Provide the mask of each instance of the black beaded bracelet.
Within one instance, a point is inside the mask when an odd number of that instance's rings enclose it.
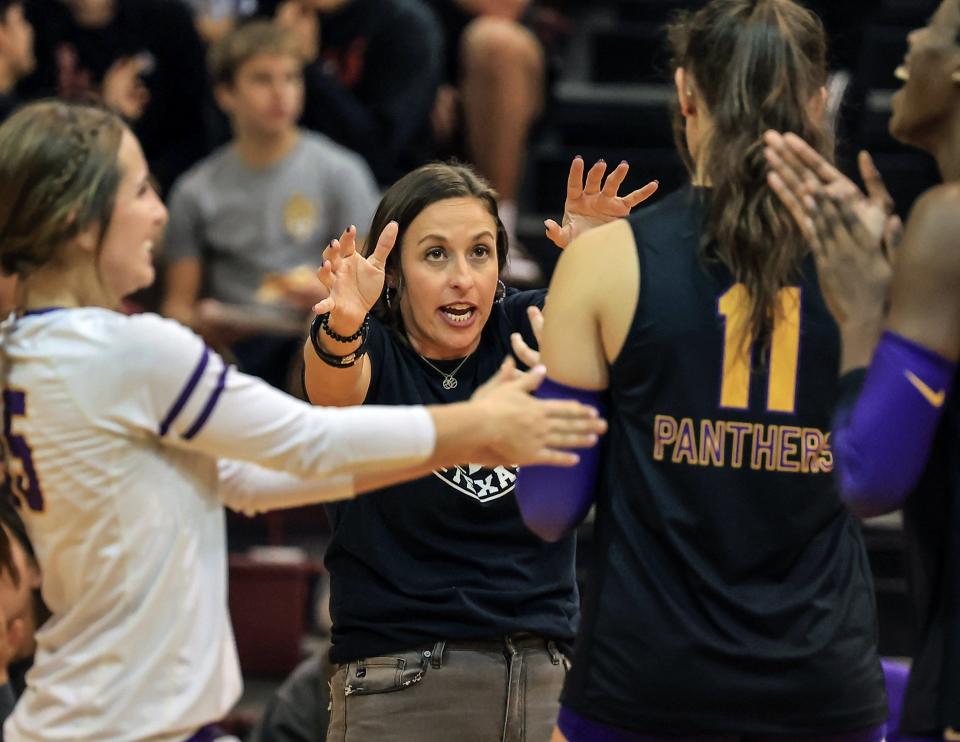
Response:
[[[358,337],[362,338],[360,346],[350,353],[340,356],[330,353],[323,348],[319,341],[319,330],[322,325],[326,331],[325,319],[329,315],[316,315],[311,323],[310,330],[310,337],[313,348],[318,357],[326,364],[338,368],[348,368],[352,366],[366,353],[365,349],[369,324],[366,318],[358,333]]]
[[[364,319],[360,327],[356,332],[349,336],[344,336],[337,333],[329,327],[329,312],[317,316],[321,321],[322,327],[326,335],[335,341],[341,343],[351,343],[365,335],[369,324],[369,314],[365,315]]]

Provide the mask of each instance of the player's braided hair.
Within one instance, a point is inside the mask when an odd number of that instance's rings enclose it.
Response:
[[[70,239],[91,226],[99,224],[103,234],[108,225],[121,175],[116,157],[124,124],[112,113],[91,106],[45,101],[26,106],[12,116],[0,129],[0,268],[7,274],[26,275],[54,259],[60,247]]]
[[[121,174],[117,158],[123,125],[115,114],[89,106],[53,101],[44,101],[24,106],[0,127],[0,268],[5,273],[24,277],[57,258],[60,248],[72,238],[94,225],[100,225],[102,238],[108,227]],[[0,341],[0,389],[7,389],[11,361],[6,351],[13,321],[3,323]],[[0,435],[4,464],[9,467],[11,459],[5,435]]]

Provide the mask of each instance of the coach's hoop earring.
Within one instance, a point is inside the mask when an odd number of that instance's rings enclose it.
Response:
[[[499,304],[503,301],[506,293],[506,285],[502,280],[498,279],[498,287],[495,293],[495,303]]]
[[[386,304],[388,309],[392,309],[391,300],[391,286],[386,286],[384,292],[384,296]]]

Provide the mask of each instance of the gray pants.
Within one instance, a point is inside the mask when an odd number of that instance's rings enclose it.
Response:
[[[431,649],[396,653],[388,656],[366,658],[340,666],[331,679],[331,716],[327,742],[549,742],[559,707],[559,697],[569,663],[552,642],[529,635],[514,635],[493,640],[439,642]]]

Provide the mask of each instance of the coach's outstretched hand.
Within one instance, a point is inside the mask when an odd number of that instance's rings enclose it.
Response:
[[[590,229],[629,215],[632,209],[653,195],[659,187],[659,181],[654,181],[622,197],[617,194],[629,171],[629,164],[624,160],[603,180],[607,166],[604,160],[597,161],[588,172],[584,183],[584,160],[578,156],[573,159],[568,176],[566,201],[561,225],[551,219],[545,220],[546,236],[559,248],[565,248],[577,237]]]
[[[502,464],[574,466],[580,458],[567,449],[594,447],[606,429],[606,423],[595,408],[577,402],[537,399],[531,395],[545,379],[546,369],[540,365],[525,373],[518,371],[512,357],[507,357],[495,376],[478,389],[471,398],[470,403],[477,406],[476,432],[485,442],[486,449],[475,463],[493,466]]]

